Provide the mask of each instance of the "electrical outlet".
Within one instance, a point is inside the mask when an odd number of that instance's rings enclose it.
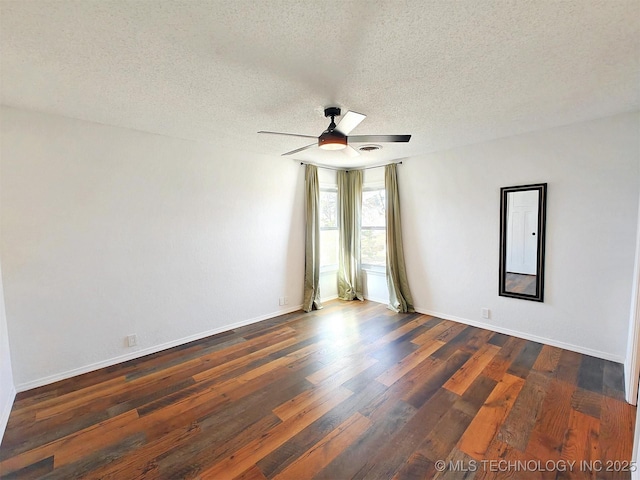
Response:
[[[285,296],[284,299],[284,305],[288,305],[289,304],[289,300],[288,297]]]
[[[279,305],[281,306],[285,305],[285,297],[280,297],[279,300]]]
[[[490,309],[486,308],[482,308],[481,310],[481,314],[482,318],[489,319],[490,317]]]
[[[129,334],[126,338],[126,343],[128,347],[132,347],[137,345],[137,336],[134,334],[130,335]]]

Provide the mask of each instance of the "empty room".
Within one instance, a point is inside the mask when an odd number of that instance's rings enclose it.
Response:
[[[640,479],[636,411],[640,373],[640,8],[639,0],[263,0],[0,0],[0,478],[37,479]]]

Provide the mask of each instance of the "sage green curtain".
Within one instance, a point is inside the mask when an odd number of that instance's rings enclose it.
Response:
[[[407,278],[403,248],[399,197],[397,180],[396,163],[385,166],[386,221],[386,274],[389,293],[389,309],[398,312],[414,312],[413,301],[410,291]]]
[[[303,308],[305,312],[310,312],[314,309],[321,309],[322,305],[320,299],[319,276],[320,270],[320,233],[319,210],[319,184],[318,180],[317,167],[312,165],[306,165],[305,170],[305,215],[306,219],[305,240],[305,265],[304,298]]]
[[[364,299],[363,290],[361,264],[361,253],[360,232],[362,201],[362,186],[363,178],[362,171],[337,171],[339,222],[340,229],[339,241],[338,297],[344,300]]]

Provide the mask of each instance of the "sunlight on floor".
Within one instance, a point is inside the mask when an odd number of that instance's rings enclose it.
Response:
[[[360,336],[360,332],[356,318],[346,316],[343,314],[337,313],[324,317],[318,333],[322,334],[322,339],[337,347],[342,347],[355,342]]]

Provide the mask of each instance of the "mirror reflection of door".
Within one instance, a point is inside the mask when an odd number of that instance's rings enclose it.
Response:
[[[537,255],[537,243],[538,207],[538,191],[508,192],[508,222],[509,228],[507,234],[507,272],[531,275],[536,275]]]
[[[538,190],[529,190],[527,191],[509,192],[507,199],[507,231],[506,258],[507,290],[517,293],[536,295],[536,287],[538,235]]]

